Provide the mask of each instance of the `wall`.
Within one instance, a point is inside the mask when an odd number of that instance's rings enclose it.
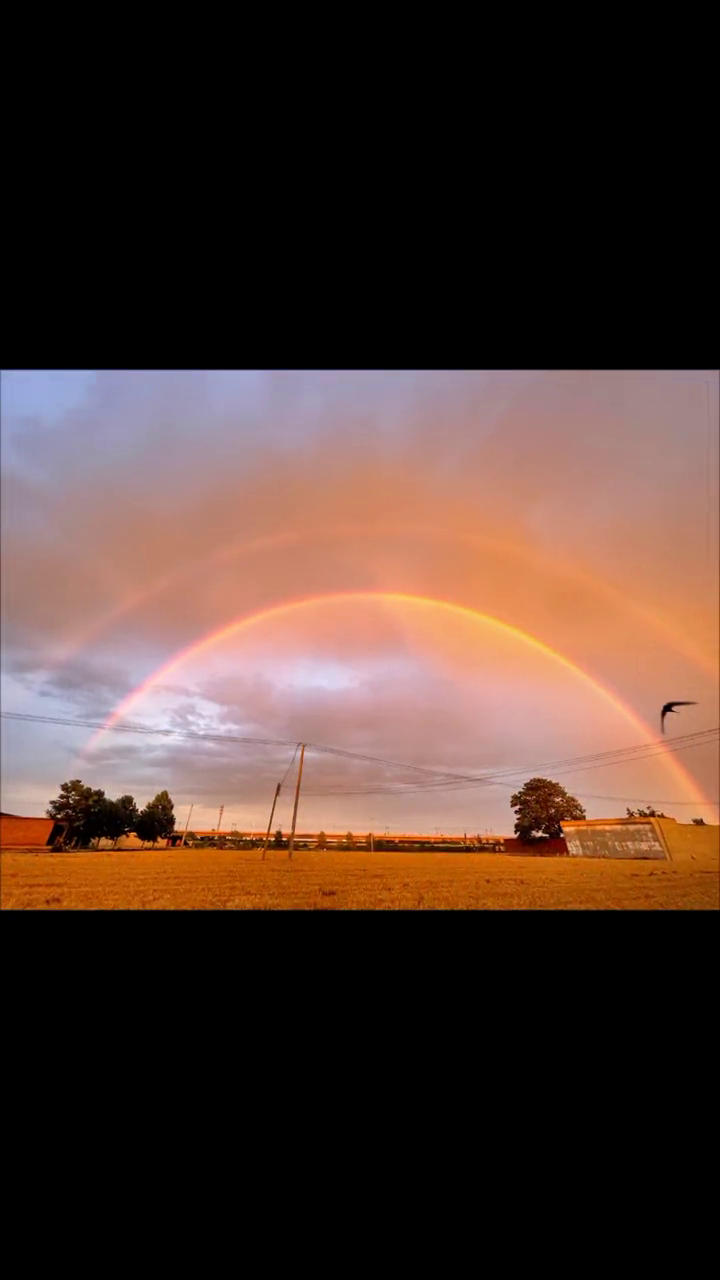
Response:
[[[13,848],[31,848],[44,847],[52,843],[52,839],[62,830],[62,824],[57,824],[53,819],[0,815],[0,848],[6,849]]]
[[[667,860],[668,852],[663,833],[657,826],[658,819],[625,820],[592,821],[562,824],[569,855],[575,857]]]
[[[677,862],[694,861],[706,861],[720,862],[720,827],[716,825],[696,826],[692,824],[679,823],[669,819],[658,819],[657,823],[661,829],[673,861]]]

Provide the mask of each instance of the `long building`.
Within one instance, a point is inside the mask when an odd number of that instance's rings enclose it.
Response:
[[[24,848],[31,849],[52,847],[62,839],[67,825],[49,818],[29,817],[0,813],[0,849]]]
[[[353,837],[352,848],[385,850],[400,849],[411,850],[515,852],[514,847],[522,843],[510,837],[490,835],[453,835],[412,833],[384,833],[358,834]],[[231,846],[240,845],[262,845],[265,839],[265,832],[232,830],[224,831],[195,829],[187,834],[191,837],[190,843],[200,841]],[[347,832],[328,832],[324,834],[323,846],[329,849],[347,848]],[[295,832],[295,848],[318,848],[319,832]],[[167,843],[172,847],[179,845],[183,837],[182,832],[175,832]],[[564,841],[545,842],[559,847],[554,852],[565,851]],[[283,831],[283,848],[288,846],[289,832]],[[274,846],[274,834],[270,834],[270,847]]]

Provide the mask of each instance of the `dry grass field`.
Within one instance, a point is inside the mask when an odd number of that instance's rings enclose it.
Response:
[[[259,852],[165,850],[61,853],[10,850],[1,854],[1,909],[529,909],[720,909],[720,876],[717,858],[710,856],[685,863],[509,857],[490,854],[327,852],[301,851],[289,862],[286,852],[270,850],[264,863]]]

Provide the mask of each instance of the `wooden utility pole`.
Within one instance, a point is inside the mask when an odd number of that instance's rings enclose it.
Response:
[[[190,805],[190,809],[183,834],[180,844],[180,848],[184,846],[185,840],[189,825],[190,819],[191,814],[194,806],[194,802]]]
[[[293,855],[295,830],[302,774],[305,744],[301,744],[301,751],[295,797],[291,832],[289,842],[289,858],[291,859]]]
[[[221,805],[219,812],[217,832],[219,833],[220,831],[222,818],[224,810],[224,805]]]
[[[265,860],[267,850],[269,841],[273,818],[277,800],[281,789],[281,784],[277,783],[276,789],[272,805],[262,856],[262,860]]]

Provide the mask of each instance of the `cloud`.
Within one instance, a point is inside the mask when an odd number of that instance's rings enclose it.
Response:
[[[299,598],[345,592],[398,592],[453,601],[518,627],[590,671],[648,717],[666,696],[696,696],[709,725],[714,722],[718,641],[717,382],[704,373],[322,372],[227,373],[109,371],[78,383],[77,398],[53,414],[31,406],[25,382],[21,409],[4,416],[1,563],[3,669],[46,705],[75,708],[78,715],[103,717],[151,672],[230,622]],[[166,711],[170,726],[248,728],[277,737],[303,736],[379,754],[457,762],[466,760],[474,738],[469,689],[479,652],[498,682],[504,674],[503,648],[446,613],[425,625],[411,608],[280,613],[161,680],[152,699],[137,707],[137,718]],[[160,744],[157,748],[105,740],[98,758],[109,770],[177,767],[181,787],[216,786],[216,795],[234,785],[230,760]],[[516,748],[492,707],[472,759],[504,761]],[[303,689],[311,665],[336,672],[336,688]],[[562,752],[570,730],[546,724],[545,757]],[[272,772],[254,775],[261,762],[242,775],[265,785]],[[239,662],[241,680],[227,679],[226,662]],[[709,778],[714,760],[691,766]],[[404,679],[401,661],[420,666]],[[345,690],[337,667],[349,672]]]

